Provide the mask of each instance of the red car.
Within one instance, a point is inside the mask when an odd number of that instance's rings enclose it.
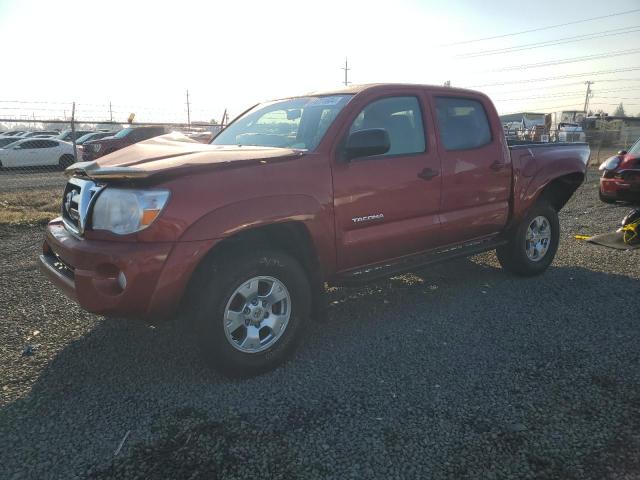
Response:
[[[600,181],[599,194],[601,200],[607,203],[613,203],[617,201],[622,201],[640,205],[640,138],[628,151],[621,151],[616,155],[611,157],[601,164],[599,170],[603,172]]]
[[[205,354],[215,366],[230,373],[253,373],[274,367],[285,359],[302,337],[306,320],[323,316],[325,283],[336,285],[357,284],[440,261],[494,249],[505,269],[525,276],[543,273],[553,260],[559,241],[558,212],[584,180],[589,149],[587,144],[526,144],[508,147],[495,107],[485,94],[463,89],[412,85],[380,84],[294,97],[258,105],[243,114],[207,144],[175,140],[164,136],[138,143],[91,162],[77,164],[66,170],[71,179],[64,190],[62,216],[48,224],[39,265],[55,284],[90,312],[157,319],[180,310],[193,321]]]
[[[138,142],[146,140],[167,133],[165,127],[159,126],[139,126],[134,127],[129,127],[119,131],[115,135],[85,142],[83,146],[83,161],[91,161],[120,149]]]

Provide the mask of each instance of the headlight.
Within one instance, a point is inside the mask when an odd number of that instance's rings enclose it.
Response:
[[[618,156],[615,156],[611,157],[605,161],[600,165],[599,170],[615,170],[619,165],[621,161],[619,157]]]
[[[157,218],[164,207],[169,197],[169,191],[163,190],[155,190],[151,191],[114,188],[107,188],[100,193],[93,207],[92,226],[94,230],[107,230],[117,234],[128,234],[140,231],[148,227]]]

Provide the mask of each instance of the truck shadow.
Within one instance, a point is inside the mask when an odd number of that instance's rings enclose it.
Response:
[[[578,267],[553,267],[542,277],[521,279],[506,274],[497,267],[491,254],[432,267],[358,288],[333,288],[328,291],[329,313],[326,322],[311,324],[306,340],[292,361],[277,370],[252,379],[230,380],[210,370],[201,359],[193,336],[174,322],[151,326],[138,322],[106,318],[89,334],[65,347],[44,369],[28,395],[0,409],[7,438],[17,439],[13,451],[37,456],[38,444],[65,436],[69,450],[93,450],[101,462],[108,462],[126,430],[152,430],[163,422],[162,417],[176,415],[176,409],[203,409],[213,416],[242,414],[261,402],[276,401],[285,394],[292,399],[305,398],[312,383],[320,399],[326,391],[375,388],[368,375],[375,371],[374,377],[393,384],[410,380],[398,377],[397,370],[387,367],[401,351],[405,362],[413,353],[430,349],[437,365],[440,356],[443,364],[456,359],[455,369],[476,368],[496,362],[510,362],[508,342],[517,343],[523,333],[528,340],[521,346],[532,355],[539,355],[536,349],[549,350],[548,341],[556,346],[584,328],[595,329],[585,333],[592,336],[626,330],[630,336],[638,333],[631,318],[614,314],[627,309],[628,293],[638,289],[638,279],[602,273]],[[73,432],[85,431],[108,426],[95,440]],[[21,438],[20,431],[40,431],[38,438]],[[496,340],[497,333],[513,329],[511,338]],[[587,301],[597,295],[607,302]],[[105,437],[113,449],[104,451]],[[585,316],[597,320],[583,323]],[[434,374],[425,369],[425,377]],[[55,476],[55,469],[46,472]]]

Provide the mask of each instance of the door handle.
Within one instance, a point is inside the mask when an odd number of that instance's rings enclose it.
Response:
[[[439,171],[431,169],[432,168],[426,168],[416,175],[419,177],[425,180],[430,180],[435,177],[439,175]]]
[[[496,160],[490,165],[490,169],[494,171],[498,171],[506,167],[507,164],[503,162]]]

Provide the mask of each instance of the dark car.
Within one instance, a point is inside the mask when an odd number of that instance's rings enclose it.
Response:
[[[71,129],[62,131],[56,138],[63,141],[72,142],[75,138],[76,140],[81,137],[89,133],[94,133],[90,130],[77,130],[73,133]]]
[[[602,163],[599,168],[602,173],[600,180],[599,195],[602,201],[608,203],[613,203],[617,201],[622,201],[640,205],[640,138],[628,151],[622,150]]]
[[[89,141],[101,139],[107,137],[112,136],[118,133],[118,131],[100,131],[98,132],[94,132],[88,133],[80,137],[76,141],[76,145],[82,145]]]
[[[167,133],[165,127],[161,126],[143,126],[139,127],[129,127],[120,131],[115,135],[97,140],[88,141],[84,143],[83,158],[84,161],[90,161],[125,147],[136,143],[145,140]]]

